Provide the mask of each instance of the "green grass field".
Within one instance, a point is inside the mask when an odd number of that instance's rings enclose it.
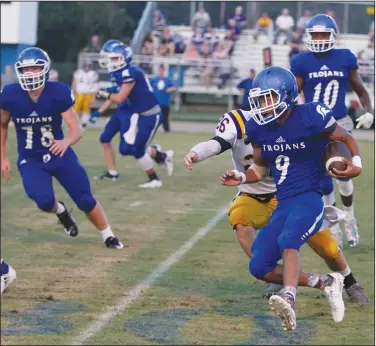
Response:
[[[159,133],[155,141],[166,149],[173,148],[176,154],[176,168],[173,176],[168,178],[163,168],[159,169],[164,184],[161,189],[142,191],[136,186],[146,179],[133,158],[118,158],[121,180],[115,183],[110,182],[92,183],[93,193],[104,207],[115,234],[123,241],[125,248],[119,251],[106,249],[100,236],[59,186],[55,186],[56,196],[70,206],[81,230],[78,238],[71,238],[62,231],[55,216],[40,212],[25,195],[15,163],[16,154],[14,134],[11,130],[9,153],[13,166],[11,182],[2,186],[1,202],[2,256],[16,268],[18,278],[3,295],[1,303],[1,344],[68,344],[80,341],[78,337],[95,323],[105,310],[131,295],[131,290],[216,216],[220,210],[227,207],[237,190],[220,186],[219,179],[222,172],[231,167],[230,153],[226,153],[196,166],[192,172],[188,172],[183,165],[183,156],[197,142],[208,139],[210,135],[173,133],[169,135]],[[372,306],[361,307],[346,301],[346,316],[342,323],[336,324],[332,321],[328,304],[319,291],[300,288],[297,303],[297,331],[289,333],[283,332],[278,319],[268,311],[268,302],[260,297],[266,285],[251,276],[248,271],[248,261],[238,243],[225,214],[206,236],[148,287],[144,288],[137,298],[104,327],[85,340],[84,344],[238,344],[361,345],[374,343],[374,160],[373,143],[363,141],[361,145],[364,167],[362,175],[355,180],[356,215],[360,225],[361,245],[351,249],[346,245],[344,250],[354,274],[372,300]],[[104,167],[101,149],[97,140],[100,131],[90,129],[75,149],[91,177],[103,172]],[[305,270],[324,273],[328,271],[321,259],[305,246],[302,249]]]

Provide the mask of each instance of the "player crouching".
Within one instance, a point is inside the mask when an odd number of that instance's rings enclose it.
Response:
[[[72,91],[65,83],[47,81],[50,69],[50,60],[46,52],[36,47],[24,49],[19,56],[15,64],[15,68],[19,82],[7,85],[2,91],[1,102],[1,168],[3,178],[8,182],[11,166],[6,154],[6,145],[8,125],[11,118],[15,125],[18,147],[18,155],[17,166],[22,178],[25,191],[29,198],[33,200],[42,211],[56,214],[66,233],[73,237],[78,235],[78,227],[68,211],[64,203],[55,200],[52,182],[53,177],[61,184],[76,204],[79,209],[86,213],[87,217],[101,234],[106,247],[120,249],[124,246],[114,235],[104,213],[103,209],[92,194],[89,180],[85,170],[71,147],[81,139],[82,133],[78,118],[72,107],[75,101]],[[68,135],[64,137],[62,126],[63,119],[69,129]]]

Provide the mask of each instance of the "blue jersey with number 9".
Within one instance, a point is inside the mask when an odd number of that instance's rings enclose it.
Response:
[[[277,189],[276,195],[279,200],[303,193],[309,191],[316,191],[322,194],[320,187],[320,179],[324,171],[323,156],[324,145],[327,141],[324,136],[324,133],[333,131],[336,125],[336,121],[333,117],[333,112],[324,105],[316,102],[299,105],[293,107],[290,115],[281,126],[274,122],[264,125],[259,125],[251,118],[246,125],[246,134],[253,144],[261,148],[262,156],[265,161],[269,164]]]
[[[131,106],[134,113],[141,113],[146,111],[158,105],[158,102],[154,94],[152,87],[148,78],[144,73],[141,68],[135,65],[129,65],[117,71],[111,72],[110,77],[113,84],[121,87],[122,83],[127,83],[136,82],[130,93],[127,99],[130,103]]]
[[[43,90],[37,101],[33,102],[30,98],[27,92],[22,89],[19,83],[16,83],[5,86],[1,94],[1,109],[9,112],[16,129],[19,157],[40,157],[48,153],[53,139],[59,140],[64,138],[62,127],[62,118],[61,114],[71,108],[75,101],[72,91],[66,84],[59,82],[51,82],[47,81]]]
[[[333,115],[336,120],[343,118],[347,115],[347,108],[345,103],[345,99],[348,85],[349,77],[351,70],[358,68],[357,58],[349,49],[334,49],[324,54],[317,54],[310,52],[306,52],[298,54],[292,58],[290,70],[293,74],[302,78],[304,82],[303,87],[304,96],[306,102],[320,102],[326,105],[329,109],[333,110]]]

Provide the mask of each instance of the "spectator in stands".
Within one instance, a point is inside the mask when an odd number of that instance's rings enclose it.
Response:
[[[59,74],[57,70],[52,68],[51,68],[49,72],[49,76],[48,80],[51,81],[55,81],[53,82],[59,81]]]
[[[166,21],[164,16],[161,12],[159,9],[155,10],[153,17],[153,30],[154,30],[156,35],[158,36],[162,34],[162,32],[166,25]]]
[[[369,40],[369,44],[365,48],[358,52],[357,56],[358,60],[359,68],[359,72],[364,82],[369,83],[373,82],[374,75],[373,70],[374,64],[375,62],[374,37]]]
[[[229,32],[230,30],[232,35],[232,40],[235,41],[236,41],[241,33],[241,29],[238,27],[235,19],[229,19],[228,22],[228,24],[226,28]]]
[[[82,50],[82,52],[95,53],[99,53],[101,50],[102,46],[100,42],[100,38],[99,35],[96,34],[92,36],[90,41],[88,45]]]
[[[173,56],[175,53],[175,44],[172,38],[170,33],[169,28],[165,27],[163,30],[161,39],[160,50],[159,49],[161,57],[162,56]]]
[[[224,38],[217,46],[214,52],[213,53],[213,58],[216,59],[229,59],[232,52],[234,46],[234,42],[232,39],[232,33],[229,31],[227,31]]]
[[[336,16],[335,12],[332,10],[328,10],[326,14],[329,16],[331,16],[335,21],[337,25],[338,29],[339,32],[340,29],[340,22],[338,18]]]
[[[202,62],[202,66],[200,71],[203,78],[204,84],[207,88],[210,86],[213,76],[215,67],[213,65],[212,55],[209,44],[205,42],[201,45],[200,50],[199,52],[202,59],[201,62]]]
[[[199,50],[201,45],[205,42],[205,40],[204,33],[202,29],[198,27],[199,28],[196,28],[193,35],[191,39],[191,44],[192,42],[195,46],[197,50]]]
[[[299,54],[302,50],[302,44],[301,35],[299,31],[297,29],[297,31],[293,33],[293,36],[291,41],[290,44],[291,49],[289,53],[289,59],[291,60],[295,55]]]
[[[184,62],[187,63],[197,61],[199,58],[200,57],[198,51],[196,47],[193,43],[189,43],[184,53]]]
[[[228,20],[228,24],[230,27],[229,21],[231,20],[235,20],[237,26],[240,32],[246,26],[247,22],[247,20],[243,13],[243,7],[241,6],[237,6],[235,9],[234,13]]]
[[[259,34],[262,33],[269,35],[271,31],[273,26],[273,22],[271,18],[269,16],[267,12],[263,12],[261,17],[257,20],[256,25],[254,31],[254,40],[257,42]]]
[[[163,128],[165,133],[170,132],[170,121],[169,117],[171,100],[171,94],[178,88],[174,84],[172,80],[165,76],[165,68],[163,64],[161,64],[158,71],[158,75],[150,80],[151,84],[154,90],[154,93],[157,99],[162,110],[163,116]]]
[[[370,40],[373,39],[374,39],[375,33],[375,21],[373,20],[370,25],[369,31],[369,35],[368,33]]]
[[[183,54],[186,48],[186,46],[184,38],[180,33],[176,32],[175,31],[172,37],[175,45],[175,54]]]
[[[250,68],[250,76],[247,78],[242,80],[237,86],[237,87],[243,95],[241,107],[241,109],[245,110],[249,110],[250,108],[248,99],[249,93],[249,92],[252,88],[253,81],[256,75],[256,72],[254,68]]]
[[[213,28],[209,28],[205,35],[205,42],[207,42],[208,43],[210,47],[210,51],[213,53],[216,48],[220,42],[220,38],[216,33],[215,29]]]
[[[141,53],[143,55],[153,55],[154,53],[154,45],[152,35],[150,31],[145,37],[143,40],[142,44]]]
[[[192,28],[194,32],[196,28],[201,28],[203,32],[207,32],[206,31],[210,26],[211,28],[211,20],[210,16],[203,6],[200,6],[198,12],[196,12],[192,19]]]
[[[307,10],[304,12],[304,16],[300,17],[297,24],[297,30],[298,34],[302,37],[305,32],[305,30],[312,16],[311,11]]]
[[[292,16],[290,16],[289,11],[286,7],[282,11],[281,15],[277,17],[275,24],[276,24],[276,27],[274,39],[274,44],[277,44],[277,41],[280,34],[283,33],[287,36],[286,37],[284,44],[286,44],[290,43],[293,35],[293,33],[292,29],[294,25],[294,20]]]
[[[6,85],[18,82],[18,80],[17,76],[14,71],[12,65],[9,64],[5,66],[5,73],[1,75],[1,89],[3,89]]]

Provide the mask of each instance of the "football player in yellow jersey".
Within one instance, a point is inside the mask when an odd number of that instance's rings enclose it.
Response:
[[[275,195],[276,188],[272,176],[270,176],[259,182],[251,184],[242,184],[238,186],[239,191],[232,203],[229,210],[229,222],[235,231],[240,245],[250,259],[252,255],[251,247],[256,236],[256,231],[267,224],[272,213],[278,204]],[[245,172],[253,162],[253,146],[245,140],[245,126],[248,111],[234,110],[223,115],[217,124],[215,136],[208,141],[199,143],[193,147],[185,157],[184,162],[188,170],[192,170],[194,164],[205,160],[212,156],[220,154],[227,150],[231,150],[232,158],[235,169],[241,172]],[[326,206],[325,211],[327,220],[326,226],[309,240],[308,244],[320,257],[324,259],[330,269],[341,273],[344,277],[345,289],[350,299],[360,304],[369,304],[369,299],[355,279],[349,267],[343,254],[332,236],[328,227],[338,222],[340,210],[331,206]],[[282,285],[270,284],[263,296],[268,298],[281,289]]]

